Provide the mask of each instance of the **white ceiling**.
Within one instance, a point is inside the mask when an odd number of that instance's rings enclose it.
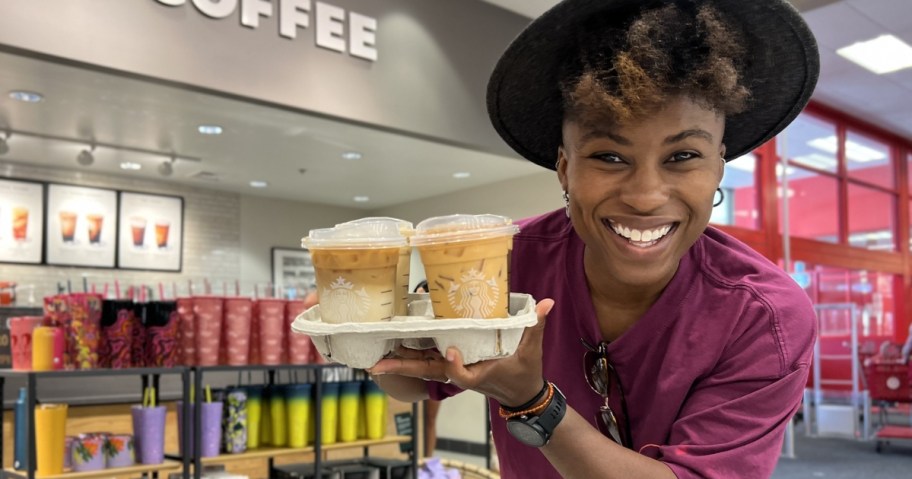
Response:
[[[524,161],[437,143],[337,121],[136,80],[0,52],[0,127],[61,137],[86,139],[199,158],[200,162],[179,160],[174,175],[167,180],[222,190],[367,209],[375,209],[540,172],[540,168]],[[815,99],[912,140],[912,68],[879,77],[837,56],[834,49],[890,31],[912,45],[912,0],[792,0],[800,8],[820,41],[822,60],[822,74]],[[80,170],[74,159],[84,145],[39,139],[14,134],[9,141],[11,151],[0,159],[0,175],[15,175],[16,164],[40,164],[66,169]],[[161,179],[155,169],[166,157],[99,148],[92,171]],[[484,0],[529,17],[536,16],[557,2],[553,0]],[[47,98],[37,105],[12,101],[5,93],[15,89],[37,90]],[[216,138],[197,134],[196,127],[203,123],[223,125],[226,133]],[[144,166],[139,172],[125,172],[119,169],[120,161],[136,161]],[[363,153],[361,161],[342,160],[341,153],[351,150]],[[203,171],[216,174],[218,182],[204,181],[192,177]],[[269,188],[260,191],[248,187],[251,180],[267,180]],[[451,176],[458,171],[471,172],[471,178],[459,180]],[[355,195],[370,196],[370,203],[354,203]]]

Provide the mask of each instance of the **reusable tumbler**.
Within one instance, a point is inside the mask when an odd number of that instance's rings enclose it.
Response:
[[[71,461],[75,472],[80,472],[100,470],[105,468],[105,459],[104,450],[105,436],[97,434],[80,434],[76,438],[71,447]]]
[[[251,326],[253,311],[253,301],[249,298],[232,297],[225,299],[225,315],[223,328],[226,359],[227,365],[241,366],[249,364]]]
[[[197,356],[197,365],[204,366],[210,366],[217,365],[220,351],[224,309],[223,298],[213,296],[196,296],[193,299],[196,322]]]
[[[247,418],[246,405],[247,399],[246,390],[242,388],[234,388],[226,391],[224,401],[225,405],[223,418],[223,438],[224,450],[228,453],[233,454],[237,454],[245,452],[247,448]]]
[[[8,326],[10,330],[12,359],[12,365],[14,370],[27,371],[32,369],[33,343],[33,336],[34,330],[42,324],[43,320],[42,316],[25,316],[21,317],[13,317],[9,318]]]
[[[338,426],[338,438],[340,442],[348,442],[356,440],[358,436],[359,406],[363,381],[347,381],[340,384],[338,414],[339,421]]]
[[[259,386],[247,386],[245,390],[247,394],[246,408],[247,418],[247,445],[248,449],[257,449],[260,445],[260,428],[262,419],[263,407],[263,388]]]
[[[100,367],[114,369],[129,368],[133,366],[132,352],[134,329],[136,324],[132,301],[122,300],[105,300],[102,305],[101,326],[101,342],[99,356]]]
[[[131,410],[132,414],[134,438],[134,445],[139,464],[161,464],[164,459],[164,437],[166,410],[165,406],[145,407],[138,405],[134,405]]]
[[[286,309],[286,328],[288,341],[288,363],[297,365],[306,364],[310,362],[314,347],[311,338],[305,334],[297,333],[291,331],[291,325],[299,314],[306,310],[309,307],[305,301],[301,300],[293,300],[287,302]]]
[[[268,386],[263,389],[262,394],[261,419],[260,424],[260,445],[262,446],[271,445],[272,437],[271,403],[272,397],[275,393],[275,388],[272,386]]]
[[[176,308],[176,303],[172,301],[157,301],[146,304],[145,362],[146,367],[173,367],[179,364],[180,356],[178,338],[179,324],[180,320]]]
[[[18,470],[22,470],[26,469],[27,458],[25,445],[28,440],[27,414],[28,416],[27,393],[26,387],[21,387],[19,393],[15,407],[14,440],[14,469]]]
[[[509,260],[514,236],[520,230],[509,218],[495,215],[451,215],[426,219],[417,225],[415,234],[411,239],[412,245],[418,248],[425,268],[434,313],[436,318],[476,318],[480,319],[505,318],[509,316]]]
[[[180,319],[179,326],[179,336],[181,355],[181,364],[188,366],[192,366],[196,364],[196,318],[194,312],[194,303],[192,298],[180,298],[176,299],[178,315]]]
[[[145,367],[146,355],[146,328],[145,324],[147,311],[145,304],[139,303],[133,303],[133,310],[132,321],[133,325],[132,330],[133,334],[131,359],[133,367]],[[134,438],[134,442],[138,442],[138,438]]]
[[[283,447],[287,445],[287,413],[284,386],[277,386],[272,389],[269,404],[271,428],[271,438],[270,445],[278,447]]]
[[[35,421],[35,433],[36,457],[37,461],[36,476],[60,475],[63,471],[63,457],[65,442],[65,430],[67,414],[67,404],[40,404],[34,409]]]
[[[111,434],[106,437],[104,448],[105,461],[108,468],[127,467],[131,466],[135,464],[135,456],[133,436],[128,434]]]
[[[285,300],[274,298],[257,299],[256,308],[258,319],[258,323],[260,346],[260,363],[267,365],[277,365],[282,363],[285,338],[286,334],[285,319]]]
[[[340,382],[327,382],[323,384],[322,395],[320,399],[321,415],[321,438],[322,444],[333,444],[337,442],[338,435]]]
[[[295,448],[305,447],[307,445],[308,433],[311,421],[311,384],[294,384],[286,386],[285,391],[285,395],[288,424],[288,446]]]
[[[67,304],[70,322],[64,326],[68,344],[68,351],[74,362],[74,366],[78,369],[93,369],[98,367],[98,353],[99,349],[102,306],[102,299],[100,295],[87,293],[76,293],[67,295]]]
[[[32,370],[37,371],[45,371],[58,370],[63,368],[63,358],[65,350],[65,341],[63,329],[57,327],[39,326],[33,331]]]
[[[223,404],[220,400],[210,402],[203,402],[201,406],[201,444],[200,457],[213,457],[219,455],[222,438],[222,420]],[[191,413],[189,421],[185,422],[183,416],[183,401],[177,401],[178,423],[178,440],[180,453],[193,456],[194,452],[193,444],[194,438],[194,417],[195,405],[191,403],[190,408]],[[183,443],[183,432],[185,425],[189,428],[190,442],[185,450]]]
[[[303,242],[311,251],[323,322],[334,324],[356,322],[371,322],[388,321],[395,314],[396,280],[396,270],[399,259],[399,250],[407,245],[407,239],[402,236],[396,223],[387,221],[378,221],[361,224],[344,224],[331,228],[311,230]]]
[[[367,435],[368,439],[382,439],[386,434],[386,427],[387,421],[386,416],[388,399],[386,395],[374,381],[367,379],[364,383],[365,407],[365,412]]]

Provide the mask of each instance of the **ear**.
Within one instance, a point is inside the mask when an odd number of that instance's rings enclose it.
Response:
[[[567,168],[567,159],[565,151],[562,145],[558,147],[558,158],[556,164],[556,169],[557,175],[563,191],[568,191]]]
[[[719,155],[720,159],[720,164],[718,174],[718,180],[720,184],[724,175],[724,170],[727,163],[725,159],[726,148],[723,143],[720,147]]]

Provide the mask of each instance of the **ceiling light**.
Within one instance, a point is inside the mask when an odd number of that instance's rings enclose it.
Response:
[[[0,155],[4,155],[4,154],[8,153],[9,149],[8,143],[7,141],[11,135],[9,131],[7,131],[4,138],[0,138]]]
[[[43,95],[39,93],[35,92],[25,91],[19,90],[9,91],[9,97],[15,100],[30,103],[35,103],[39,102],[43,100]]]
[[[94,162],[94,157],[92,152],[94,151],[95,147],[93,144],[89,149],[85,149],[81,150],[77,156],[77,163],[83,166],[91,166]]]
[[[463,179],[468,178],[472,175],[471,174],[470,172],[456,172],[452,174],[452,177],[456,179]]]
[[[912,67],[912,47],[900,39],[890,34],[886,34],[870,40],[855,43],[837,50],[838,54],[851,61],[877,74],[885,74]]]
[[[851,140],[846,140],[845,144],[846,152],[846,156],[849,160],[862,163],[867,162],[883,160],[887,158],[886,153],[860,144]],[[808,141],[807,144],[815,148],[834,155],[837,153],[837,138],[834,134],[830,136],[818,138]]]
[[[343,159],[350,160],[359,160],[362,158],[362,154],[358,152],[351,151],[349,152],[345,152],[341,155]]]
[[[352,198],[356,202],[362,203],[371,201],[369,200],[371,199],[367,196],[356,196]]]
[[[254,180],[255,181],[250,181],[250,186],[254,188],[265,188],[269,185],[266,181]]]
[[[822,170],[831,171],[835,171],[837,165],[835,157],[824,155],[817,153],[811,153],[811,154],[799,156],[792,159],[792,161],[808,166]]]
[[[222,134],[223,130],[221,126],[215,125],[198,125],[198,133],[206,135],[218,135]]]
[[[124,170],[131,170],[133,171],[142,169],[142,165],[138,163],[134,162],[123,162],[120,164],[120,168]]]

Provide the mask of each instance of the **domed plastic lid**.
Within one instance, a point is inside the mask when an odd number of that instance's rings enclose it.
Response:
[[[414,234],[414,224],[405,220],[389,217],[367,217],[335,225],[338,226],[353,224],[361,224],[375,222],[392,222],[398,225],[401,234],[407,236]]]
[[[399,226],[396,222],[384,221],[368,221],[370,222],[340,224],[332,228],[315,229],[310,231],[308,237],[302,239],[302,246],[311,249],[373,249],[399,247],[408,245],[407,238],[400,233]]]
[[[501,236],[512,236],[519,232],[519,226],[512,224],[512,219],[502,216],[487,214],[479,215],[458,214],[452,215],[428,218],[417,225],[415,234],[411,239],[411,245],[416,246],[475,240]]]

